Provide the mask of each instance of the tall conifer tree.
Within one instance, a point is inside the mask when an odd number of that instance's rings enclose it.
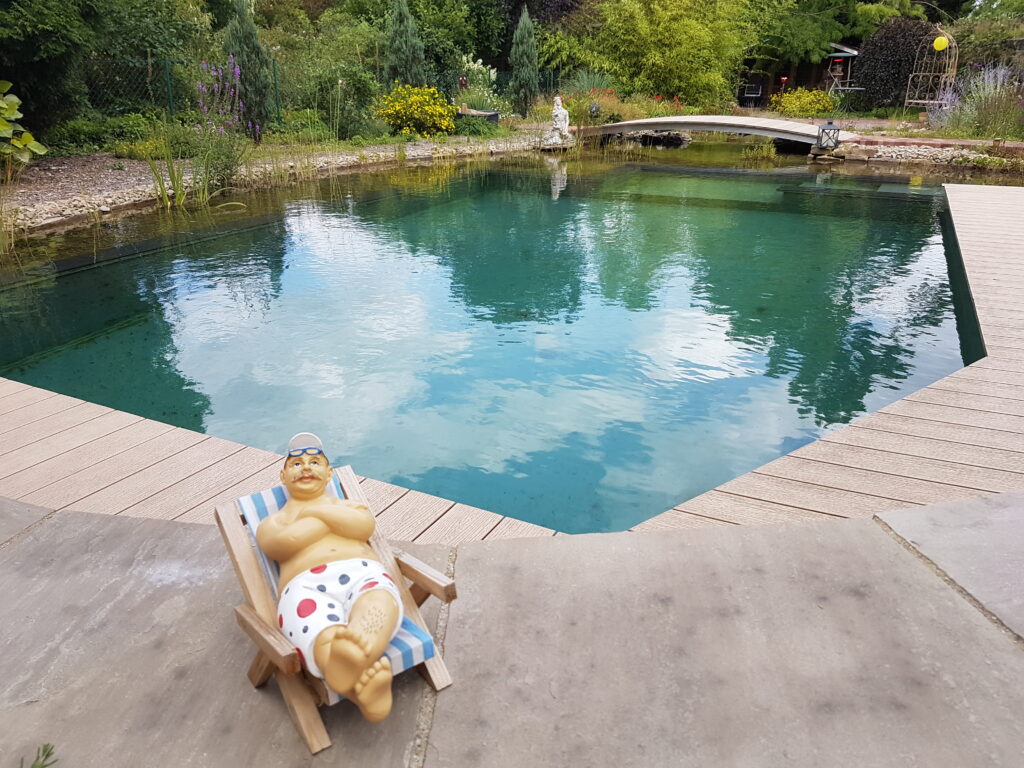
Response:
[[[273,87],[270,70],[271,65],[269,54],[258,38],[257,29],[248,4],[243,0],[238,0],[235,4],[236,14],[227,26],[224,43],[226,53],[233,55],[235,64],[240,69],[240,100],[243,104],[242,118],[246,123],[246,132],[258,142],[263,130],[270,121],[273,113],[272,105]]]
[[[534,27],[524,4],[519,21],[513,36],[510,57],[512,75],[509,87],[509,92],[514,108],[525,117],[539,94],[539,76],[537,50]]]
[[[396,0],[387,24],[386,41],[386,75],[389,82],[396,80],[401,83],[416,86],[423,86],[426,82],[424,49],[415,20],[410,11],[406,0]]]

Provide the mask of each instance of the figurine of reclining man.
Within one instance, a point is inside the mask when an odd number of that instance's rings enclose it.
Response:
[[[263,552],[280,564],[278,619],[280,629],[297,650],[307,670],[338,694],[354,701],[366,719],[375,722],[386,718],[392,707],[390,662],[383,654],[403,621],[402,598],[391,576],[386,572],[368,542],[376,525],[372,514],[366,506],[325,494],[333,470],[318,437],[302,432],[291,439],[280,478],[290,497],[285,505],[258,525],[256,539]]]

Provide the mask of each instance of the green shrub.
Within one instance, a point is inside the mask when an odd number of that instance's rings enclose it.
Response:
[[[108,138],[106,122],[101,116],[95,117],[79,117],[59,123],[47,133],[49,144],[61,150],[74,150],[97,151],[103,148],[107,144]]]
[[[150,135],[152,130],[150,120],[145,116],[139,113],[130,113],[107,119],[107,133],[108,139],[134,141],[139,141]]]
[[[500,134],[502,130],[500,126],[481,117],[473,116],[464,116],[455,121],[456,130],[456,134],[462,136],[467,136],[488,137]]]
[[[458,109],[443,98],[436,88],[400,85],[381,98],[377,111],[378,117],[389,125],[393,133],[426,137],[438,134],[450,134],[455,132],[454,117]]]
[[[826,92],[819,90],[808,90],[801,88],[773,95],[769,101],[769,109],[773,110],[786,117],[812,117],[817,115],[834,113],[838,106],[838,100]]]
[[[166,143],[162,138],[151,137],[138,141],[117,141],[112,146],[115,157],[142,160],[149,158],[163,156],[166,152]]]

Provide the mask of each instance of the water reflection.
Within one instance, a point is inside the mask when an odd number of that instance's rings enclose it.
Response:
[[[252,445],[279,451],[288,435],[303,428],[322,434],[336,462],[353,462],[362,473],[567,531],[622,529],[810,440],[825,426],[899,396],[899,387],[937,378],[959,366],[935,211],[926,203],[900,204],[853,188],[823,195],[775,180],[721,176],[703,178],[642,167],[573,169],[551,157],[530,167],[471,169],[458,165],[389,173],[389,192],[360,180],[319,200],[293,201],[282,219],[163,254],[114,264],[0,297],[9,376]]]

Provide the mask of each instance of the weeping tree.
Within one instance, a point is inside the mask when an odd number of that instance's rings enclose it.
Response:
[[[926,37],[933,37],[937,34],[936,27],[925,21],[902,18],[892,18],[887,21],[863,42],[857,60],[855,72],[857,84],[863,88],[862,97],[865,101],[864,108],[903,106],[909,77],[913,70],[918,46]]]
[[[537,48],[534,27],[525,4],[513,37],[510,55],[512,75],[509,87],[509,95],[516,111],[525,117],[540,92]]]
[[[396,81],[403,84],[420,86],[426,83],[424,47],[415,21],[405,0],[396,0],[388,21],[386,35],[386,75],[389,82]]]
[[[234,63],[240,74],[239,99],[242,103],[241,116],[246,126],[246,131],[255,141],[259,141],[264,127],[270,122],[273,112],[272,106],[273,88],[271,74],[271,59],[266,49],[259,41],[257,29],[248,4],[243,0],[237,0],[235,4],[236,15],[229,23],[225,32],[224,47],[226,53],[234,56]]]

